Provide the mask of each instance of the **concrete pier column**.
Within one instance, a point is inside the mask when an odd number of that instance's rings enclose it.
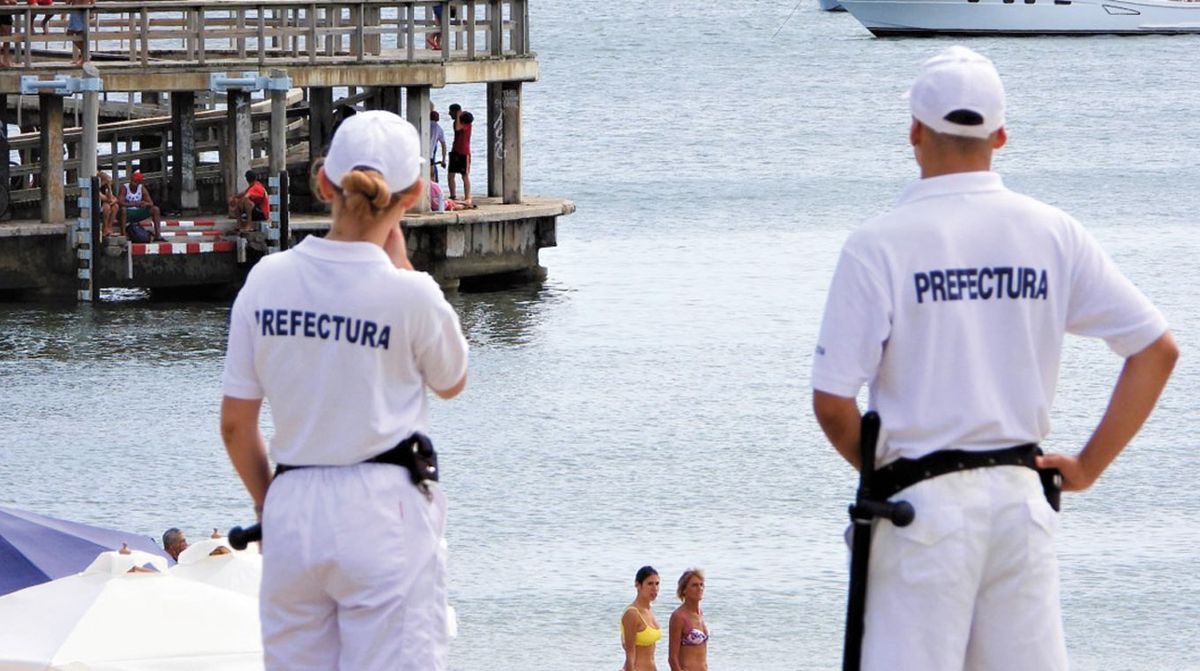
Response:
[[[227,94],[227,116],[225,132],[225,141],[222,146],[221,161],[225,167],[224,182],[224,199],[244,189],[244,174],[251,166],[251,136],[252,126],[249,91],[231,90]]]
[[[164,139],[161,135],[154,134],[138,136],[137,140],[141,151],[161,147]],[[151,157],[144,157],[139,160],[139,168],[144,172],[149,173],[163,171],[165,167],[160,159]],[[140,95],[141,105],[160,105],[162,93],[155,91],[141,91]],[[167,182],[166,175],[164,172],[162,184],[165,188]],[[161,195],[156,194],[159,198]]]
[[[173,140],[171,149],[172,155],[171,193],[173,206],[178,210],[192,212],[199,210],[199,194],[196,181],[195,118],[195,93],[190,91],[171,92],[172,122],[171,131]]]
[[[98,170],[98,135],[100,94],[98,90],[85,90],[82,94],[82,138],[80,144],[80,153],[81,165],[79,173],[81,177],[89,179],[96,177]],[[94,65],[84,65],[84,78],[88,80],[99,80],[98,72]]]
[[[286,152],[287,148],[286,135],[287,128],[286,107],[287,90],[282,90],[270,90],[271,109],[269,139],[270,137],[268,163],[270,176],[274,177],[286,169]],[[281,79],[287,75],[281,70],[272,70],[269,75],[274,79]]]
[[[406,99],[407,119],[416,129],[420,138],[421,156],[428,158],[430,154],[430,117],[429,113],[431,88],[427,86],[411,86],[406,89]],[[411,211],[422,213],[430,211],[430,207],[428,187],[428,167],[421,173],[426,179],[420,196]]]
[[[519,204],[522,200],[521,124],[522,82],[506,82],[502,85],[503,139],[503,204]]]
[[[377,94],[375,98],[376,109],[388,111],[400,115],[402,114],[402,98],[403,100],[402,88],[397,86],[384,86],[376,88]]]
[[[486,152],[488,176],[487,196],[492,197],[501,197],[503,193],[503,160],[504,156],[503,137],[503,121],[501,108],[502,94],[502,83],[488,83],[487,88],[487,143]]]
[[[325,155],[331,137],[333,124],[333,92],[331,87],[310,87],[309,92],[309,154],[312,159]]]
[[[63,137],[63,97],[52,94],[39,94],[40,121],[41,129],[39,144],[41,163],[40,181],[41,199],[41,220],[45,223],[59,223],[65,221]]]

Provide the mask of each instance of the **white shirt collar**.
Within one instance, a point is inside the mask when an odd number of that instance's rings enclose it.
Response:
[[[361,241],[341,241],[329,240],[313,235],[309,235],[294,248],[297,252],[317,259],[342,262],[364,262],[381,263],[392,266],[391,260],[383,249],[374,243]]]
[[[953,173],[919,180],[910,184],[902,193],[897,201],[897,206],[927,198],[961,194],[1003,190],[1005,188],[1000,174],[990,171],[978,171],[974,172]]]

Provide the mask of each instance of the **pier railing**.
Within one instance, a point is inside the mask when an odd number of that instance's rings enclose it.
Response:
[[[97,169],[109,172],[117,184],[126,181],[135,169],[141,169],[148,184],[157,189],[165,188],[170,157],[169,144],[172,122],[168,116],[100,124],[98,128],[99,144],[107,150],[97,156]],[[16,205],[38,202],[43,196],[37,181],[40,171],[40,162],[34,160],[9,166],[9,202]],[[223,144],[227,123],[224,109],[196,112],[194,125],[195,139],[194,149],[199,154],[218,152]],[[265,169],[269,148],[270,109],[266,104],[258,103],[251,113],[251,150],[254,157],[250,165]],[[70,199],[78,193],[77,176],[81,163],[82,127],[64,128],[63,140],[66,156],[63,165],[67,177],[64,195]],[[307,109],[301,105],[287,108],[286,142],[299,156],[286,156],[289,164],[295,157],[307,161]],[[8,137],[9,149],[22,157],[32,156],[39,148],[39,132],[30,132]],[[196,165],[195,177],[198,182],[218,182],[222,176],[220,163],[209,162]],[[287,102],[293,104],[300,102],[300,91],[291,91]],[[338,100],[338,104],[353,104],[361,95]]]
[[[68,65],[73,45],[81,48],[85,59],[110,63],[124,62],[144,66],[178,63],[231,66],[353,63],[379,60],[430,63],[530,56],[528,0],[338,0],[315,2],[295,0],[147,0],[143,2],[104,2],[91,6],[32,5],[0,6],[0,14],[14,17],[13,33],[0,38],[12,53],[15,66],[28,70]],[[82,34],[67,34],[67,16],[71,10],[87,12]],[[47,31],[33,32],[47,13],[52,15]]]

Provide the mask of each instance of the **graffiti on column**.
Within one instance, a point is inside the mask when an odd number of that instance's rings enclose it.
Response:
[[[496,135],[496,141],[497,147],[502,158],[504,154],[503,149],[503,119],[507,114],[507,110],[513,110],[519,108],[519,98],[517,90],[505,89],[502,93],[500,104],[501,111],[494,124],[497,130]]]
[[[497,114],[492,124],[493,128],[494,138],[493,155],[499,160],[504,160],[503,125],[503,114]],[[495,100],[495,107],[500,107],[503,101],[502,99]]]

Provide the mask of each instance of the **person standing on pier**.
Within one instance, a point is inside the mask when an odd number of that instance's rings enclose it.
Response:
[[[416,128],[389,111],[366,111],[344,120],[315,179],[314,190],[332,206],[332,225],[327,237],[309,236],[290,250],[265,257],[255,265],[233,305],[223,385],[221,433],[232,463],[250,494],[262,522],[263,573],[260,606],[266,670],[337,669],[360,671],[446,671],[447,642],[445,496],[436,482],[428,482],[428,441],[417,451],[428,426],[426,388],[445,400],[460,394],[466,383],[468,349],[456,314],[431,276],[411,269],[400,224],[404,212],[423,194],[425,165]],[[269,452],[277,465],[273,479],[258,419],[264,398],[269,400],[275,428]]]
[[[909,501],[916,519],[905,528],[877,519],[872,528],[861,669],[872,671],[960,671],[964,669],[1067,669],[1054,544],[1058,490],[1051,468],[1061,472],[1061,489],[1080,492],[1092,486],[1150,415],[1179,355],[1163,316],[1119,270],[1082,225],[1061,210],[1009,190],[991,169],[993,152],[1006,144],[1004,88],[991,61],[965,47],[952,47],[925,62],[909,94],[912,120],[908,136],[922,177],[904,191],[894,209],[856,229],[847,239],[831,283],[812,370],[813,410],[827,438],[845,459],[857,467],[861,415],[855,399],[863,384],[870,384],[869,408],[879,411],[884,431],[871,486],[877,497]],[[1048,436],[1050,411],[1066,332],[1103,339],[1125,362],[1101,421],[1079,454],[1042,454],[1036,444]]]
[[[440,114],[435,110],[431,110],[430,115],[430,180],[435,183],[439,182],[439,176],[438,165],[446,167],[447,145],[444,132],[440,125]],[[441,149],[441,158],[440,163],[436,161],[438,145]]]
[[[454,176],[459,173],[462,177],[464,194],[462,201],[467,207],[472,204],[470,192],[471,140],[473,117],[470,112],[463,110],[459,104],[453,104],[448,108],[454,123],[454,137],[449,159],[448,176],[448,184],[451,200],[457,200],[455,181]]]
[[[83,38],[89,13],[87,9],[80,9],[92,5],[95,0],[68,0],[68,4],[73,7],[68,13],[67,35],[71,42],[73,57],[71,65],[80,66],[84,65],[84,51]]]

